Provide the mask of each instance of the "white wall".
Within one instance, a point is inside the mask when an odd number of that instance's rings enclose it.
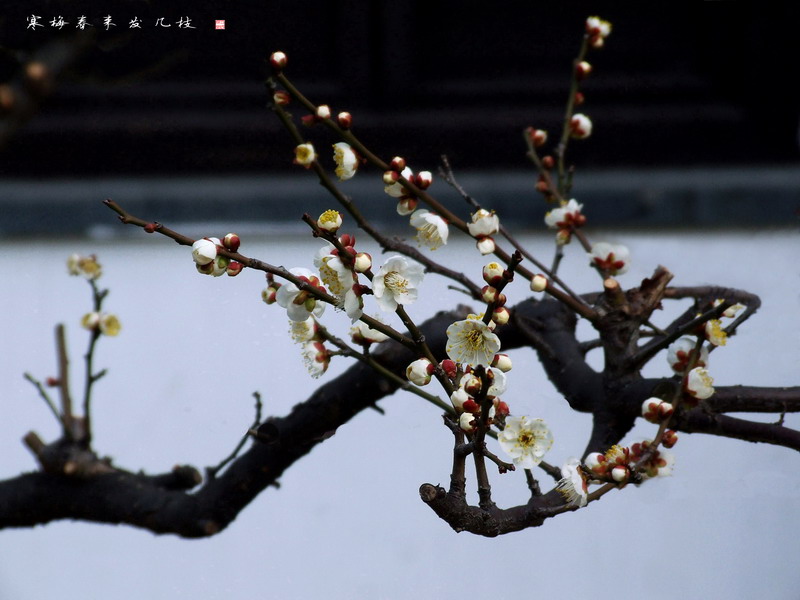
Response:
[[[675,448],[675,476],[612,493],[583,510],[551,520],[542,527],[490,540],[453,532],[417,498],[419,484],[448,481],[451,438],[436,410],[410,394],[381,401],[386,417],[368,410],[288,471],[279,490],[265,491],[224,533],[207,540],[187,541],[122,527],[63,522],[33,529],[0,531],[0,599],[85,598],[393,598],[534,597],[653,598],[797,598],[800,574],[794,566],[800,537],[800,458],[794,450],[684,434]],[[19,439],[32,428],[49,441],[59,432],[53,418],[21,373],[29,371],[40,379],[55,373],[53,324],[66,322],[72,354],[72,376],[78,396],[87,334],[77,324],[90,305],[87,283],[66,275],[65,260],[70,252],[97,253],[106,271],[101,283],[112,290],[105,307],[120,317],[124,329],[118,338],[101,340],[96,366],[109,368],[109,375],[98,383],[94,399],[95,446],[125,468],[160,473],[179,463],[213,465],[231,450],[253,417],[251,392],[261,391],[267,413],[283,414],[315,388],[289,338],[282,309],[261,303],[262,274],[215,279],[196,274],[188,251],[163,238],[141,236],[136,242],[78,240],[70,242],[0,244],[6,271],[0,290],[0,336],[5,348],[0,366],[1,440],[0,479],[37,467]],[[756,233],[617,233],[592,237],[624,242],[631,248],[634,264],[621,283],[631,287],[662,263],[675,273],[675,285],[718,284],[759,292],[764,306],[710,362],[716,384],[800,385],[800,273],[795,230]],[[515,413],[546,418],[557,440],[546,460],[556,464],[581,453],[591,424],[588,416],[572,414],[543,375],[531,352],[515,352],[506,399]],[[318,241],[250,235],[243,238],[242,252],[288,267],[309,266]],[[429,278],[410,314],[419,320],[464,298],[445,289],[446,283]],[[597,289],[599,282],[576,245],[570,246],[561,272],[579,292]],[[483,261],[466,242],[455,241],[434,255],[478,277]],[[521,472],[495,477],[497,502],[508,505],[525,501],[526,489]],[[528,237],[529,246],[539,257],[550,257],[551,236]],[[511,304],[528,292],[521,281],[508,289]],[[646,374],[667,375],[666,363],[660,356]],[[346,329],[344,316],[329,310],[324,319]],[[648,435],[655,427],[641,424],[630,440]],[[216,348],[215,361],[201,361],[207,348]],[[800,427],[800,417],[789,415],[787,425]],[[327,377],[347,366],[339,359]]]

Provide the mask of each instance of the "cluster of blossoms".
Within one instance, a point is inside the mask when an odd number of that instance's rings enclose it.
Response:
[[[467,223],[467,227],[470,235],[476,239],[476,246],[482,255],[490,254],[494,252],[496,248],[494,240],[492,236],[499,232],[500,227],[499,218],[493,211],[488,211],[484,209],[480,209],[471,215],[471,222]]]
[[[575,229],[580,227],[586,223],[586,217],[581,213],[583,205],[572,199],[570,200],[561,202],[560,206],[546,213],[544,220],[546,224],[549,228],[558,230],[556,239],[558,243],[562,245],[570,242],[572,233]]]
[[[234,233],[229,233],[221,240],[215,237],[202,238],[194,242],[192,246],[192,256],[199,273],[216,277],[226,274],[230,276],[237,276],[243,268],[243,264],[220,254],[221,249],[231,252],[237,252],[240,245],[240,237]]]
[[[90,331],[97,331],[102,334],[108,336],[113,337],[118,335],[121,329],[121,324],[117,316],[107,313],[91,312],[84,315],[81,320],[81,326]]]
[[[81,326],[88,330],[112,337],[118,335],[121,329],[121,324],[117,316],[97,310],[85,314],[81,320]],[[93,284],[102,276],[102,266],[97,260],[96,255],[84,256],[73,254],[67,258],[67,269],[70,276],[82,276]]]
[[[585,461],[585,467],[595,481],[613,481],[617,483],[625,483],[630,480],[635,468],[639,477],[644,479],[671,475],[675,457],[665,449],[651,449],[652,440],[645,440],[627,447],[615,445],[604,453],[590,452]],[[661,443],[666,447],[671,447],[677,440],[677,436],[670,430]],[[649,457],[644,460],[646,451]]]

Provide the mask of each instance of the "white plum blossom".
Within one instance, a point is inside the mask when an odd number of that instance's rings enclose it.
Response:
[[[722,314],[723,317],[731,318],[735,317],[738,312],[746,308],[746,306],[740,303],[736,303],[736,304],[729,306]],[[718,306],[725,301],[722,299],[717,299],[713,304],[714,307]]]
[[[588,489],[587,479],[582,470],[580,461],[572,456],[561,468],[562,479],[558,483],[556,487],[557,491],[563,496],[568,505],[573,505],[581,507],[587,505]]]
[[[385,193],[392,197],[400,198],[408,194],[408,191],[403,187],[401,183],[394,181],[395,182],[386,184],[384,188]],[[400,175],[407,180],[411,179],[413,172],[409,167],[405,167],[401,172]]]
[[[592,265],[606,271],[611,275],[617,275],[624,274],[628,270],[630,263],[630,254],[628,248],[622,245],[603,242],[598,242],[593,245],[590,254],[588,255]]]
[[[714,346],[725,346],[727,342],[727,333],[722,329],[722,325],[720,319],[711,319],[704,324],[705,338]]]
[[[512,458],[512,462],[517,466],[526,469],[532,469],[541,462],[545,454],[551,447],[553,443],[553,436],[543,419],[531,419],[525,416],[507,418],[503,430],[498,436],[498,441],[503,451]]]
[[[337,165],[335,171],[338,178],[343,181],[347,180],[353,177],[357,170],[359,163],[358,157],[356,153],[349,144],[343,142],[339,142],[333,145],[334,153],[334,159]]]
[[[305,365],[312,377],[317,378],[324,374],[328,367],[330,362],[330,356],[324,345],[320,342],[309,341],[303,345],[302,354]]]
[[[694,338],[688,336],[684,336],[674,341],[668,348],[667,356],[667,360],[670,366],[675,372],[680,373],[684,371],[688,365],[692,354],[694,354],[694,350],[696,343]],[[703,345],[700,351],[700,356],[695,366],[703,367],[707,367],[709,353],[707,347]]]
[[[317,225],[322,229],[329,232],[334,233],[340,228],[343,222],[342,216],[338,211],[332,210],[327,210],[322,213],[317,221]]]
[[[82,276],[89,280],[96,280],[102,275],[102,267],[97,261],[95,255],[83,256],[76,254],[71,254],[68,258],[67,262],[68,274],[75,276]]]
[[[448,341],[446,347],[446,351],[449,357],[456,362],[473,366],[482,365],[486,366],[490,365],[500,348],[500,340],[483,321],[477,318],[468,318],[451,324],[446,330]]]
[[[418,288],[424,276],[423,266],[399,255],[390,256],[372,280],[373,294],[381,309],[388,312],[396,311],[398,305],[412,304],[418,297]]]
[[[466,224],[470,235],[476,238],[480,238],[496,234],[499,230],[499,218],[494,211],[489,211],[484,209],[480,209],[471,215],[471,222]]]
[[[316,153],[312,143],[303,143],[296,146],[294,163],[305,167],[307,170],[311,165],[316,159]]]
[[[276,297],[276,302],[282,307],[286,309],[289,319],[293,321],[306,321],[312,314],[317,317],[321,316],[324,311],[325,305],[323,302],[317,300],[306,292],[302,291],[292,282],[286,282],[277,290]],[[308,282],[312,285],[319,287],[320,281],[309,269],[299,268],[290,269],[290,273]]]
[[[290,334],[295,343],[305,343],[311,341],[317,333],[318,326],[314,317],[310,316],[304,321],[289,321],[290,325]]]
[[[338,308],[343,308],[353,323],[362,315],[363,301],[360,295],[356,292],[357,276],[346,266],[338,255],[334,246],[330,245],[319,249],[314,258],[314,265],[319,270],[322,281],[327,287],[330,293],[338,299]]]
[[[411,214],[410,220],[410,224],[417,229],[417,234],[416,239],[420,245],[425,244],[429,249],[434,250],[447,243],[448,236],[449,232],[447,222],[440,216],[425,209],[420,209]]]
[[[460,387],[452,393],[450,397],[451,402],[453,406],[457,412],[462,412],[464,403],[472,398],[466,391],[463,387]]]
[[[712,396],[715,391],[713,387],[713,380],[705,368],[697,367],[689,371],[686,380],[686,388],[689,394],[698,399],[703,400]]]
[[[350,330],[351,339],[354,343],[362,345],[382,342],[389,339],[387,335],[371,327],[362,321],[358,321]]]
[[[566,228],[573,226],[581,225],[585,219],[581,213],[583,205],[571,198],[569,201],[545,214],[545,223],[549,228],[558,229]]]

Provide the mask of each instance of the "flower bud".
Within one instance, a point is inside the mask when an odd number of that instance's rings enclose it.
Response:
[[[541,147],[546,143],[547,139],[547,131],[533,128],[528,128],[528,134],[532,142],[535,147]]]
[[[406,162],[404,158],[397,156],[392,159],[390,165],[391,169],[399,173],[403,171],[406,167]]]
[[[241,241],[238,235],[234,233],[229,233],[225,235],[222,241],[222,245],[228,250],[232,252],[237,252],[240,246]]]
[[[415,176],[414,182],[420,189],[425,190],[431,185],[432,181],[432,174],[428,171],[421,171]]]
[[[546,277],[541,274],[536,274],[532,279],[530,285],[530,289],[534,292],[540,292],[544,291],[547,287],[548,281]]]
[[[493,406],[495,410],[495,416],[500,417],[505,417],[509,415],[510,411],[509,407],[507,403],[499,399],[495,399]]]
[[[273,52],[270,58],[270,63],[272,67],[276,72],[280,72],[286,65],[288,61],[287,55],[281,51]]]
[[[483,271],[483,278],[486,283],[492,286],[496,286],[504,281],[503,275],[505,271],[502,265],[496,262],[491,262],[484,266]]]
[[[463,387],[469,395],[476,396],[480,393],[482,386],[482,382],[480,378],[473,375],[469,375],[464,382]]]
[[[358,252],[355,256],[353,268],[356,273],[364,273],[371,269],[372,263],[371,255],[367,253],[363,252]]]
[[[579,106],[583,105],[585,101],[585,97],[583,93],[579,91],[576,91],[574,97],[574,106]]]
[[[421,386],[427,385],[431,380],[431,376],[434,371],[434,366],[428,359],[422,358],[411,363],[406,370],[406,375],[407,379],[416,385]]]
[[[496,354],[493,359],[490,366],[496,368],[505,373],[512,369],[512,362],[509,355],[500,353],[502,354]]]
[[[607,460],[604,454],[600,453],[590,453],[586,458],[584,464],[594,475],[604,476],[607,474],[608,466]]]
[[[239,274],[242,270],[244,265],[237,261],[230,261],[227,267],[226,272],[228,276],[235,276]]]
[[[498,307],[493,311],[492,316],[492,321],[499,325],[504,325],[508,322],[510,317],[510,313],[506,307]]]
[[[343,221],[340,212],[333,210],[327,210],[322,213],[318,219],[317,224],[320,229],[327,231],[334,234],[341,226]]]
[[[618,483],[624,483],[628,481],[630,477],[630,471],[628,467],[621,465],[616,465],[611,471],[612,479]]]
[[[290,96],[287,91],[281,90],[277,90],[273,95],[273,101],[276,105],[281,106],[287,106],[290,102]]]
[[[473,414],[469,412],[463,412],[459,418],[459,426],[464,432],[469,433],[473,433],[476,428],[475,422],[475,418]]]
[[[576,77],[581,80],[587,77],[591,72],[592,68],[591,64],[586,61],[581,61],[576,67]]]
[[[328,119],[331,115],[331,111],[328,105],[323,104],[318,106],[315,114],[318,119]]]
[[[352,115],[348,112],[344,111],[337,114],[337,120],[339,125],[342,129],[347,130],[352,126]]]
[[[459,388],[451,394],[450,399],[453,406],[457,412],[462,412],[464,403],[471,399],[467,392],[463,388]]]
[[[482,255],[490,254],[494,252],[496,248],[496,244],[492,237],[483,237],[477,240],[476,245],[477,248]]]
[[[497,289],[491,286],[487,285],[481,289],[481,299],[488,304],[488,303],[493,302],[496,300],[498,294]]]
[[[228,269],[230,263],[230,259],[224,256],[219,255],[210,263],[212,266],[211,276],[218,277],[226,273]]]
[[[673,430],[667,429],[664,433],[662,440],[662,445],[667,448],[671,448],[678,442],[678,437],[677,433]]]
[[[276,296],[278,288],[281,287],[281,283],[274,282],[262,291],[262,299],[266,304],[270,305],[276,302]]]
[[[454,379],[457,374],[457,366],[455,362],[450,359],[444,359],[440,364],[441,368],[450,379]]]
[[[158,226],[158,224],[154,222],[153,222],[146,224],[143,228],[146,233],[153,233],[157,230]]]
[[[581,113],[575,113],[570,122],[571,137],[578,139],[584,139],[589,137],[592,132],[592,122],[587,116]]]
[[[217,257],[217,244],[208,238],[203,238],[194,242],[192,246],[192,256],[196,264],[203,266],[212,262]]]
[[[383,183],[388,186],[394,184],[398,181],[399,177],[399,173],[393,170],[389,170],[384,172],[383,177]]]
[[[84,315],[81,320],[81,326],[88,330],[93,330],[97,328],[99,324],[100,320],[100,314],[97,312],[92,312]]]
[[[418,204],[418,200],[415,198],[407,197],[403,197],[398,201],[397,208],[397,213],[402,216],[406,216],[411,214],[417,210]]]

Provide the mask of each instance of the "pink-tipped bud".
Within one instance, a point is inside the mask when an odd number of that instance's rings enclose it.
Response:
[[[240,246],[241,241],[238,235],[234,233],[229,233],[225,235],[222,241],[224,248],[232,252],[237,252]]]
[[[423,190],[427,189],[431,185],[432,181],[432,174],[428,171],[420,171],[414,178],[414,182],[416,186]]]
[[[463,412],[459,418],[459,426],[464,432],[469,433],[473,433],[476,429],[475,419],[474,415],[470,412]]]
[[[281,283],[273,282],[267,287],[262,291],[262,299],[266,304],[270,305],[276,303],[276,295],[278,290],[281,286]]]
[[[450,359],[444,359],[440,364],[441,368],[450,379],[454,379],[457,374],[457,366],[455,362]]]
[[[583,105],[585,101],[585,97],[583,93],[579,91],[577,91],[574,96],[574,106],[579,106]]]
[[[482,383],[480,378],[473,375],[468,377],[465,382],[463,386],[467,393],[473,396],[477,396],[480,392],[482,387]]]
[[[364,273],[371,269],[372,263],[371,255],[367,253],[363,252],[358,252],[355,256],[353,267],[356,273]]]
[[[395,184],[399,178],[399,171],[390,170],[383,173],[383,182],[386,186]]]
[[[416,198],[408,197],[402,197],[398,202],[396,209],[398,214],[402,216],[406,216],[411,214],[416,211],[418,205],[418,201]]]
[[[273,101],[276,105],[281,106],[287,106],[290,102],[290,96],[287,91],[281,90],[277,90],[273,95]]]
[[[509,321],[510,317],[510,313],[507,308],[503,307],[498,307],[493,311],[492,316],[492,321],[498,325],[505,325]]]
[[[406,369],[406,375],[407,379],[416,385],[421,386],[427,385],[431,381],[431,377],[434,371],[434,365],[428,360],[423,358],[412,362]]]
[[[157,230],[158,226],[158,224],[154,222],[153,222],[146,224],[143,228],[146,233],[153,233]]]
[[[491,262],[484,266],[482,274],[485,282],[491,286],[497,286],[503,282],[505,270],[499,263]]]
[[[391,160],[390,167],[393,170],[399,173],[403,171],[407,167],[406,162],[404,158],[397,156]]]
[[[585,78],[591,73],[592,69],[591,64],[586,61],[581,61],[576,67],[576,77],[580,80]]]
[[[51,376],[46,378],[45,382],[46,386],[51,387],[56,387],[60,385],[60,379]]]
[[[239,274],[242,270],[244,266],[243,264],[237,261],[232,261],[227,265],[226,272],[228,276],[235,276]]]
[[[478,239],[476,243],[476,247],[482,255],[485,255],[494,253],[496,249],[496,244],[492,237],[487,236]]]
[[[671,448],[678,442],[678,437],[677,433],[673,430],[668,429],[664,433],[662,440],[662,445],[667,448]]]
[[[542,165],[545,169],[549,170],[553,168],[555,164],[555,160],[553,156],[551,155],[547,155],[542,158]]]
[[[547,131],[539,129],[532,128],[528,128],[527,132],[531,141],[535,147],[540,147],[544,145],[547,141],[548,136]]]
[[[314,125],[318,122],[316,115],[305,115],[301,117],[301,124],[307,127],[310,127]]]
[[[348,112],[344,111],[337,114],[337,120],[339,125],[342,129],[347,130],[352,126],[352,115]]]
[[[505,417],[509,415],[510,411],[509,407],[507,403],[496,398],[494,402],[495,414],[496,417]]]
[[[612,479],[618,483],[624,483],[628,481],[630,477],[630,471],[628,467],[621,465],[617,465],[612,469],[611,473]]]
[[[480,405],[471,397],[464,401],[462,405],[462,410],[466,412],[475,414],[480,412]]]
[[[467,393],[462,389],[464,388],[460,388],[452,393],[450,397],[451,402],[453,406],[457,412],[462,412],[464,403],[471,399]]]
[[[497,297],[498,293],[494,287],[488,285],[481,288],[481,299],[488,304],[495,301]]]
[[[328,105],[323,104],[318,106],[316,110],[316,117],[319,119],[327,119],[331,117],[331,111]]]
[[[287,55],[281,51],[277,51],[272,53],[270,57],[270,63],[272,67],[276,72],[280,72],[286,65],[288,61]]]
[[[572,118],[570,122],[570,130],[572,138],[581,139],[588,138],[592,132],[592,123],[588,116],[581,113],[576,113]]]
[[[512,362],[509,355],[500,353],[502,354],[496,354],[493,359],[490,366],[496,368],[505,373],[512,369]]]
[[[541,274],[537,274],[531,279],[530,287],[533,292],[540,292],[544,291],[547,287],[548,281],[546,277]]]

